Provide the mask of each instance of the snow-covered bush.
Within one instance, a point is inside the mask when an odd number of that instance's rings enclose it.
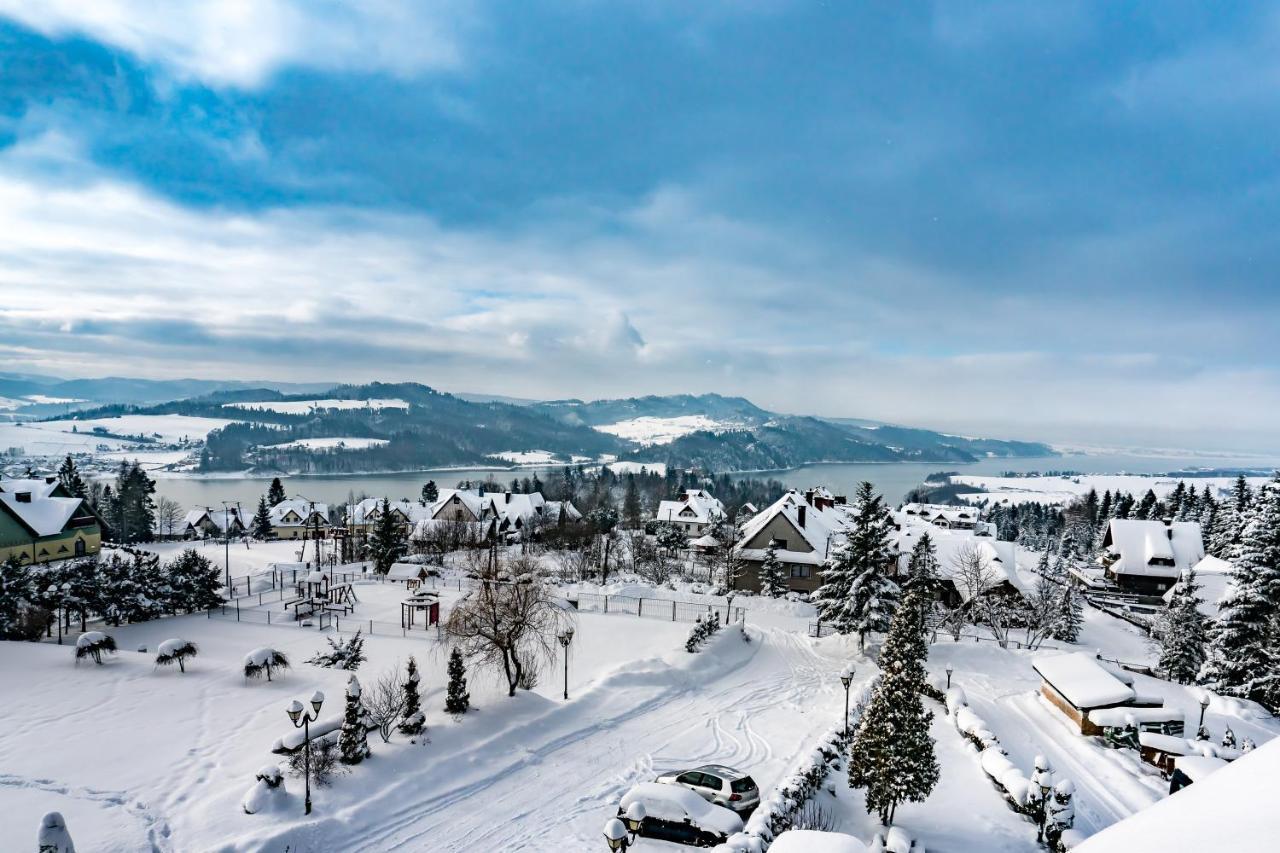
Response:
[[[331,636],[325,638],[330,648],[328,652],[322,651],[315,654],[312,658],[308,659],[306,663],[322,667],[355,671],[365,660],[363,649],[364,640],[359,629],[354,635],[344,640],[335,641]]]
[[[37,850],[41,853],[75,853],[75,846],[62,815],[58,812],[48,812],[41,820],[37,841]]]
[[[288,768],[291,775],[302,777],[309,761],[311,783],[319,787],[327,787],[332,781],[333,777],[348,773],[348,768],[340,761],[336,738],[329,736],[318,738],[313,737],[306,750],[299,748],[288,756]]]
[[[166,666],[177,663],[181,672],[185,673],[185,660],[197,656],[198,649],[195,643],[178,638],[172,638],[162,642],[157,649],[156,664]]]
[[[246,814],[255,814],[270,810],[282,804],[286,798],[283,773],[278,765],[266,765],[257,772],[254,784],[242,800],[242,807]]]
[[[451,652],[448,667],[448,680],[445,708],[446,713],[457,715],[465,713],[469,708],[470,697],[467,688],[467,681],[464,660],[461,650],[454,648]]]
[[[290,668],[290,662],[284,653],[268,647],[260,647],[247,654],[244,659],[244,674],[246,678],[258,678],[265,674],[268,681],[272,681],[272,674],[273,670]]]
[[[925,853],[923,846],[916,844],[910,834],[900,827],[892,826],[881,832],[877,832],[873,837],[867,848],[869,853]]]
[[[75,653],[75,659],[77,663],[82,659],[89,658],[99,665],[103,664],[102,655],[108,653],[114,654],[117,650],[117,646],[113,637],[98,631],[89,631],[80,635],[76,642]]]
[[[365,720],[366,712],[362,702],[362,688],[356,676],[351,675],[346,691],[346,703],[339,741],[340,760],[347,764],[358,764],[371,754],[367,739],[368,728]]]
[[[693,653],[699,651],[703,643],[718,632],[721,625],[718,611],[707,618],[698,617],[685,645],[686,651]]]
[[[398,726],[399,731],[410,736],[415,736],[421,734],[425,727],[425,716],[421,710],[419,690],[420,679],[415,660],[411,655],[408,661],[406,679],[401,688],[404,698],[403,717]]]

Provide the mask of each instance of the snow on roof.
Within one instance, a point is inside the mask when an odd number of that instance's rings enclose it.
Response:
[[[1026,593],[1016,570],[1016,544],[979,534],[978,530],[951,530],[916,524],[906,524],[894,537],[898,552],[899,571],[905,572],[909,565],[912,550],[924,535],[928,535],[934,546],[941,577],[952,581],[958,594],[966,601],[972,598],[976,591],[969,590],[962,577],[961,563],[968,550],[984,558],[993,587],[1006,582],[1015,589]]]
[[[84,502],[79,498],[58,496],[54,492],[60,487],[56,477],[51,484],[47,479],[0,479],[0,503],[38,537],[60,534]],[[19,500],[21,494],[29,495],[29,499]]]
[[[707,534],[691,541],[689,545],[705,548],[710,548],[719,547],[720,543],[712,534]]]
[[[329,512],[327,504],[300,499],[290,499],[278,503],[269,510],[270,521],[273,526],[303,525],[309,523],[309,515],[313,509],[322,519],[327,519]],[[291,510],[299,517],[300,521],[284,521]]]
[[[1133,688],[1125,684],[1098,663],[1095,657],[1079,652],[1060,655],[1036,657],[1031,663],[1036,672],[1075,707],[1084,710],[1129,701],[1134,698]]]
[[[1105,829],[1075,848],[1074,853],[1127,853],[1150,850],[1265,850],[1274,848],[1277,822],[1274,806],[1275,779],[1280,778],[1280,739],[1274,739],[1197,782]]]
[[[1185,721],[1185,715],[1182,710],[1170,707],[1121,707],[1091,710],[1089,716],[1090,721],[1097,725],[1123,727],[1131,718],[1135,724],[1156,722]]]
[[[492,508],[492,496],[488,494],[482,496],[478,492],[458,489],[441,489],[438,494],[438,500],[431,507],[431,517],[435,518],[444,507],[455,500],[464,506],[476,517],[480,518]]]
[[[843,833],[812,830],[800,830],[792,829],[779,834],[769,848],[770,853],[865,853],[867,848],[859,839]]]
[[[375,498],[367,498],[354,505],[352,512],[353,524],[359,524],[370,523],[376,519],[381,511],[383,499]],[[398,510],[409,522],[413,523],[430,517],[431,508],[422,506],[419,502],[403,499],[398,501],[391,501],[390,505],[393,511]]]
[[[1219,611],[1219,605],[1225,598],[1232,585],[1231,573],[1235,567],[1229,562],[1211,555],[1206,557],[1194,566],[1195,580],[1199,588],[1195,593],[1199,599],[1198,610],[1203,614],[1210,617],[1216,617]],[[1163,598],[1166,603],[1171,602],[1179,585],[1175,584],[1163,594]]]
[[[850,519],[845,505],[824,505],[821,509],[810,504],[801,493],[791,490],[743,525],[740,543],[737,549],[746,559],[762,559],[765,548],[745,547],[777,516],[783,517],[811,548],[812,552],[804,552],[797,549],[778,549],[778,556],[781,561],[820,564],[829,556],[844,535]],[[799,522],[803,508],[804,524]]]
[[[1170,578],[1176,578],[1185,570],[1197,564],[1205,556],[1200,523],[1180,521],[1169,524],[1156,520],[1112,519],[1104,539],[1105,554],[1099,559],[1112,560],[1108,568],[1116,574]]]
[[[572,501],[545,501],[545,507],[544,514],[549,518],[558,520],[562,512],[566,521],[577,521],[582,519],[582,513],[574,506]]]
[[[1223,759],[1198,755],[1185,755],[1174,758],[1174,768],[1180,771],[1193,782],[1200,781],[1209,775],[1227,766],[1229,762]]]
[[[690,488],[680,500],[661,500],[655,516],[658,521],[681,521],[702,524],[710,524],[725,516],[723,504],[704,490]]]

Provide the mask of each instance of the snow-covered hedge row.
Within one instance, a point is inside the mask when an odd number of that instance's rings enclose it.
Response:
[[[970,709],[967,704],[967,698],[962,688],[955,686],[946,691],[945,702],[948,713],[960,734],[972,743],[981,751],[1000,745],[998,738],[982,718]]]
[[[763,798],[760,805],[749,818],[743,831],[731,836],[727,842],[714,849],[720,853],[764,853],[777,835],[791,828],[804,806],[819,791],[844,752],[847,745],[842,719],[798,764],[773,791]],[[858,695],[855,705],[850,708],[850,730],[852,730],[869,700],[874,684],[874,680]]]

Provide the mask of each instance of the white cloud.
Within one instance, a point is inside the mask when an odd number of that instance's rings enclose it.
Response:
[[[385,72],[401,76],[457,66],[461,60],[460,29],[470,26],[471,16],[464,4],[447,0],[425,4],[378,0],[349,3],[308,0],[95,0],[86,3],[76,0],[0,0],[0,14],[49,36],[81,35],[126,50],[145,62],[162,66],[180,78],[193,78],[215,86],[256,87],[281,68],[298,67]]]

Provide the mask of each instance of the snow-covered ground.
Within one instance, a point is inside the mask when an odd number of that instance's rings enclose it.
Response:
[[[64,455],[70,453],[95,453],[100,446],[118,450],[131,444],[121,440],[92,435],[86,429],[76,434],[48,429],[46,424],[31,422],[27,423],[0,423],[0,449],[21,448],[19,455],[35,457]]]
[[[665,418],[646,416],[595,427],[598,431],[607,433],[645,445],[656,445],[667,444],[685,435],[700,431],[723,431],[743,428],[741,424],[714,420],[702,415],[689,415]]]
[[[300,448],[328,450],[349,450],[364,449],[387,444],[389,440],[385,439],[362,437],[325,437],[321,438],[305,438],[283,443],[264,446],[264,449],[277,449]]]
[[[410,406],[405,400],[390,398],[361,400],[343,399],[320,399],[297,401],[258,401],[226,403],[223,408],[242,409],[252,411],[270,411],[287,414],[304,414],[317,409],[374,409],[393,408],[406,409]]]
[[[531,450],[529,451],[505,451],[488,455],[493,458],[497,458],[514,464],[523,465],[548,464],[554,462],[556,458],[554,454],[548,451],[540,450]]]
[[[638,474],[643,471],[665,477],[667,467],[665,463],[654,462],[618,461],[606,464],[610,471],[617,475],[624,475],[630,473]]]
[[[208,433],[234,422],[233,420],[172,414],[158,415],[135,415],[77,420],[71,419],[31,423],[27,425],[32,428],[60,433],[71,433],[73,428],[79,433],[89,433],[98,426],[115,435],[133,436],[142,435],[164,443],[172,444],[187,441],[203,440]]]
[[[958,494],[960,499],[980,502],[1067,504],[1094,489],[1100,494],[1106,491],[1131,493],[1139,496],[1151,489],[1160,499],[1173,491],[1180,479],[1200,491],[1207,485],[1217,494],[1226,493],[1236,481],[1233,477],[1182,478],[1163,476],[1112,474],[1085,474],[1062,476],[1007,477],[961,474],[952,476],[952,482],[973,486],[975,491]],[[1256,487],[1268,481],[1266,477],[1249,478],[1250,485]]]

